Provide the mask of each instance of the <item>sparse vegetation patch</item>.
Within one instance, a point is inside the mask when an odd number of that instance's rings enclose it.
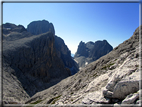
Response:
[[[60,95],[58,96],[53,98],[53,102],[52,100],[51,104],[55,104],[56,101],[60,99],[59,98],[62,96]]]
[[[108,70],[106,69],[110,68],[110,66],[114,65],[114,63],[111,63],[107,64],[100,69],[103,70]]]

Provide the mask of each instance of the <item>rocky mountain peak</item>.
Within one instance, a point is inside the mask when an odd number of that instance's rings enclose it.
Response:
[[[16,32],[20,33],[26,31],[25,27],[22,25],[18,25],[18,26],[14,24],[10,23],[6,23],[2,25],[3,29],[3,34],[9,34],[11,32]]]
[[[74,57],[77,62],[78,62],[79,66],[80,67],[84,67],[87,62],[87,64],[98,59],[104,55],[105,55],[110,52],[113,48],[107,41],[108,40],[104,40],[102,41],[99,40],[95,42],[95,43],[91,41],[90,41],[86,43],[82,42],[82,41],[80,42],[76,53]]]
[[[33,34],[34,35],[36,35],[48,32],[49,31],[51,31],[55,36],[55,32],[53,24],[48,22],[49,21],[44,20],[40,20],[38,21],[34,21],[30,23],[27,27],[27,31]]]

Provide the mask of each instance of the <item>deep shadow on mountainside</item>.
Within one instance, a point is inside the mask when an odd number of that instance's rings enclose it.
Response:
[[[89,106],[87,105],[94,106],[92,105],[97,106],[96,104],[113,104],[110,106],[127,106],[124,104],[129,104],[131,106],[140,106],[141,100],[139,96],[141,92],[141,87],[139,90],[139,83],[141,80],[140,76],[140,72],[139,55],[140,57],[139,51],[142,51],[139,47],[139,30],[141,30],[142,32],[142,26],[140,26],[140,27],[136,29],[132,36],[121,44],[119,45],[106,55],[93,62],[89,64],[74,75],[67,78],[63,80],[57,84],[43,91],[37,93],[27,101],[24,103],[29,104],[53,104],[53,106],[57,106],[68,105],[73,105],[78,104],[78,106]]]
[[[23,103],[32,96],[36,93],[43,90],[48,88],[56,84],[63,79],[74,74],[78,71],[78,66],[74,60],[72,59],[70,50],[68,48],[65,44],[63,40],[55,35],[53,24],[48,23],[48,22],[44,20],[42,21],[35,21],[28,25],[29,28],[28,31],[22,25],[18,25],[18,26],[14,24],[8,23],[2,25],[3,32],[2,37],[3,35],[3,48],[2,52],[3,68],[3,101],[6,103],[11,103],[18,102]],[[42,29],[45,24],[48,29]],[[37,31],[37,26],[41,26],[38,32]],[[36,32],[34,33],[33,29],[35,29],[36,27]]]

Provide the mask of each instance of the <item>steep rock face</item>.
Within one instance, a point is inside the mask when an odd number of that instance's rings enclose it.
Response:
[[[113,47],[105,40],[101,41],[97,41],[94,43],[94,47],[92,48],[90,53],[89,56],[90,57],[94,58],[93,59],[93,60],[97,60],[98,59],[102,56],[107,54],[108,53],[113,50]]]
[[[60,105],[60,106],[64,104],[81,104],[80,106],[86,105],[87,104],[91,104],[91,106],[97,106],[94,104],[112,104],[122,106],[119,104],[139,104],[141,98],[137,97],[140,93],[139,87],[139,83],[141,80],[140,76],[139,78],[140,73],[139,64],[139,32],[139,28],[137,28],[131,38],[125,41],[121,44],[112,50],[111,52],[95,61],[89,64],[74,75],[67,78],[50,88],[36,94],[25,103],[33,103],[39,101],[40,101],[39,104],[51,104]]]
[[[76,73],[78,70],[78,66],[76,62],[72,59],[70,50],[68,48],[65,44],[63,40],[64,39],[62,39],[59,37],[55,36],[55,44],[54,44],[57,51],[57,54],[59,58],[61,58],[65,66],[70,69],[72,75]]]
[[[71,74],[73,75],[74,74],[78,71],[78,66],[76,62],[72,59],[70,50],[68,48],[65,44],[63,40],[64,39],[59,38],[61,37],[55,36],[55,41],[54,43],[58,57],[61,58],[65,66],[71,70]],[[55,32],[53,24],[48,22],[49,21],[43,20],[41,21],[34,21],[29,24],[27,28],[28,32],[29,32],[35,35],[44,33],[50,31],[54,34],[52,35],[55,35]]]
[[[15,43],[10,42],[10,43],[7,42],[2,45],[4,45],[3,52],[3,59],[4,63],[5,63],[13,69],[17,77],[22,84],[24,89],[25,89],[30,96],[34,94],[38,91],[42,90],[49,87],[50,85],[51,87],[53,83],[49,84],[51,83],[49,82],[53,80],[56,81],[56,79],[60,80],[67,77],[71,75],[69,69],[65,67],[63,61],[57,56],[55,47],[54,46],[54,37],[52,33],[45,33],[47,34],[38,35],[36,38],[36,36],[19,40],[15,41],[13,42]],[[5,67],[7,66],[2,66]],[[43,84],[46,83],[48,84]]]
[[[36,35],[48,32],[49,31],[51,31],[55,36],[55,32],[53,24],[48,22],[49,21],[43,20],[41,21],[34,21],[30,23],[27,27],[27,31],[30,32],[34,35]]]
[[[88,57],[88,53],[86,48],[86,44],[85,43],[81,41],[79,44],[77,51],[75,54],[74,58],[81,56],[83,56]],[[88,44],[89,44],[89,43],[88,42]]]
[[[69,56],[70,52],[66,46],[61,38],[60,39],[51,32],[50,31],[48,32],[37,35],[33,35],[25,30],[21,31],[21,26],[17,26],[13,24],[8,24],[10,25],[6,26],[7,24],[2,26],[6,27],[3,29],[9,31],[4,31],[7,33],[3,33],[3,37],[5,37],[3,40],[3,57],[2,55],[3,61],[3,101],[6,103],[22,103],[37,92],[41,91],[54,85],[63,79],[71,75],[71,73],[70,69],[73,67],[77,67],[74,62]],[[62,60],[62,56],[64,58],[70,58],[67,63],[65,60]],[[57,40],[61,40],[62,42],[61,43]],[[58,42],[58,43],[57,44],[54,42]],[[18,31],[16,30],[14,29],[18,29]],[[16,36],[13,34],[17,34]],[[11,29],[6,29],[9,28]]]
[[[91,42],[87,42],[85,45],[85,43],[81,41],[79,45],[76,53],[74,57],[77,62],[78,62],[79,66],[79,67],[83,67],[91,62],[96,60],[103,56],[104,55],[105,55],[111,51],[113,49],[111,45],[105,40],[101,41],[96,41],[95,43]]]

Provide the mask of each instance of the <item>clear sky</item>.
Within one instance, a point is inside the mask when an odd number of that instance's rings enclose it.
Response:
[[[114,48],[124,41],[130,38],[135,30],[139,25],[139,3],[3,3],[3,23],[9,22],[18,25],[20,24],[25,26],[26,29],[28,27],[27,26],[30,22],[38,20],[43,20],[43,19],[47,20],[52,23],[53,23],[55,30],[55,34],[60,37],[65,41],[65,43],[71,51],[74,55],[80,42],[81,41],[85,41],[83,42],[102,40],[106,39]]]

